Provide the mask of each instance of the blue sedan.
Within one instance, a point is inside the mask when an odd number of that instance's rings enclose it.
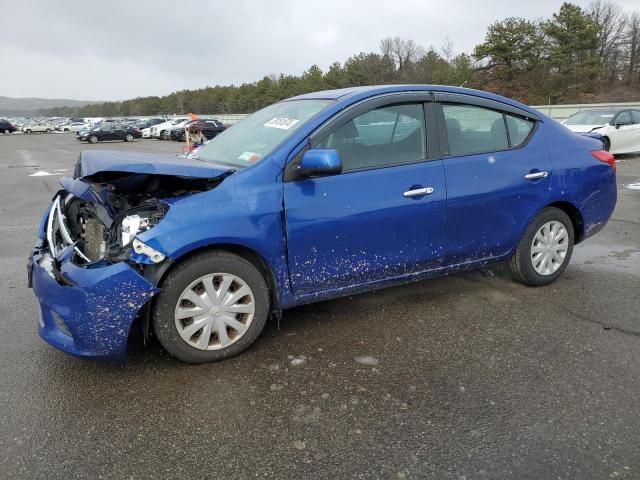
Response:
[[[440,86],[404,85],[350,88],[306,94],[273,104],[250,116],[205,144],[191,157],[95,150],[82,153],[72,178],[66,178],[41,220],[38,241],[28,264],[29,280],[40,304],[39,334],[45,341],[73,355],[109,359],[123,358],[132,324],[139,324],[145,335],[155,335],[167,351],[185,362],[198,363],[222,360],[242,352],[259,336],[269,315],[294,306],[479,267],[492,262],[507,261],[516,280],[531,286],[545,286],[558,278],[568,265],[574,246],[604,228],[616,204],[615,161],[597,139],[577,135],[534,109],[509,99],[475,90]]]

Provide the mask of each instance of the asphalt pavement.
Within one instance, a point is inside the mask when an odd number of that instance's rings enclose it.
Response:
[[[514,282],[503,265],[316,304],[285,311],[279,327],[273,320],[248,352],[222,363],[191,367],[170,358],[155,342],[146,347],[134,341],[126,364],[113,365],[73,358],[45,344],[38,336],[36,300],[26,285],[26,260],[35,239],[36,225],[61,176],[70,174],[81,149],[118,149],[180,153],[180,144],[153,140],[92,145],[78,143],[72,134],[0,136],[0,479],[173,479],[177,478],[370,479],[569,479],[640,478],[640,192],[626,186],[640,182],[640,158],[622,158],[618,164],[619,205],[606,229],[576,248],[570,265],[556,284],[534,289]]]

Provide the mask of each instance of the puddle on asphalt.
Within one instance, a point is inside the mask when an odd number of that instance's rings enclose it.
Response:
[[[623,272],[629,274],[640,276],[640,248],[617,246],[609,246],[590,243],[588,241],[575,247],[571,261],[571,265],[582,270],[587,270],[613,272]]]

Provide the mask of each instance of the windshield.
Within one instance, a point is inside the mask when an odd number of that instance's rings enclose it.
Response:
[[[305,124],[308,120],[333,102],[329,100],[296,100],[277,103],[269,106],[249,116],[215,137],[197,151],[197,157],[201,160],[217,163],[229,164],[243,167],[258,162],[272,151],[275,147]]]
[[[569,125],[603,125],[609,123],[613,118],[616,112],[615,110],[610,110],[604,109],[602,110],[589,110],[580,112],[572,116],[564,122]]]

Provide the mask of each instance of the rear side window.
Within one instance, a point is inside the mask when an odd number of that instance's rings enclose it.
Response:
[[[381,167],[414,162],[426,159],[426,137],[423,104],[417,103],[388,106],[371,110],[354,118],[331,133],[319,143],[316,147],[336,149],[340,154],[344,171],[359,169]]]
[[[449,155],[463,155],[508,149],[509,145],[505,123],[502,112],[472,105],[444,104],[442,105],[449,144]]]
[[[512,148],[520,146],[526,141],[534,126],[534,122],[523,118],[508,114],[505,114],[509,133],[509,137]]]

